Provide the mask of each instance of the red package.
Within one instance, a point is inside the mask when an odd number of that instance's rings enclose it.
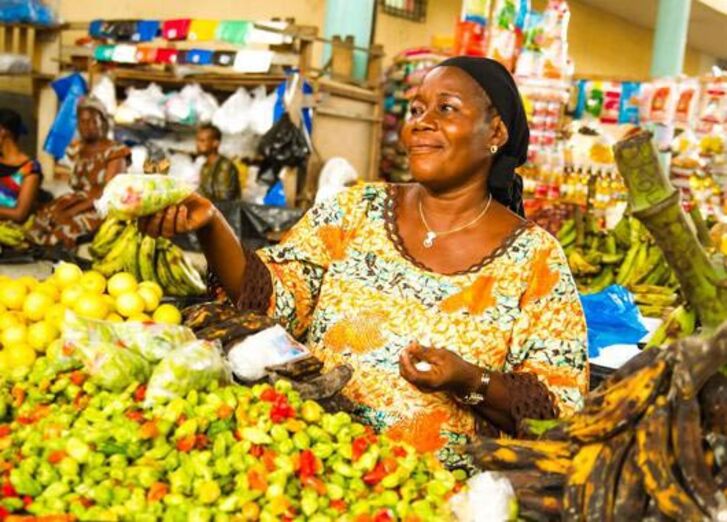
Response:
[[[454,55],[486,56],[486,30],[484,25],[471,21],[459,21],[456,26],[455,33],[455,38]]]
[[[136,56],[138,63],[156,63],[157,53],[157,48],[149,47],[137,47]]]
[[[180,40],[186,40],[191,24],[191,19],[174,19],[170,20],[164,21],[162,25],[162,36],[166,39],[171,41]]]
[[[179,52],[177,49],[160,48],[157,49],[155,61],[160,64],[176,64]]]

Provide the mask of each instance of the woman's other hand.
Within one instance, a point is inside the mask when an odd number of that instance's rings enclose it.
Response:
[[[209,224],[214,215],[214,207],[210,201],[194,192],[180,204],[171,206],[153,215],[143,218],[139,221],[141,230],[153,237],[163,236],[169,238],[174,236],[199,230]]]
[[[401,353],[399,363],[401,376],[422,391],[427,392],[448,392],[462,396],[467,394],[477,389],[482,377],[482,370],[476,366],[466,361],[456,354],[446,349],[425,348],[415,344],[407,348]],[[427,363],[426,370],[417,368],[417,363]]]

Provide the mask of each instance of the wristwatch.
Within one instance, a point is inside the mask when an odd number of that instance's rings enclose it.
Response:
[[[479,386],[473,391],[463,396],[455,396],[455,399],[462,404],[469,406],[475,406],[481,404],[485,399],[489,385],[491,376],[491,372],[485,369],[483,371]]]

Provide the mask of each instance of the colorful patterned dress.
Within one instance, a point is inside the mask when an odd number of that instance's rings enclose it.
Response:
[[[25,177],[33,175],[37,175],[42,177],[42,170],[40,165],[37,161],[29,160],[19,166],[7,165],[0,162],[0,207],[9,208],[16,208],[22,184]]]
[[[310,210],[281,244],[257,252],[271,274],[273,291],[268,312],[284,323],[295,336],[302,337],[327,368],[347,362],[356,372],[344,392],[357,406],[356,412],[377,429],[405,440],[420,450],[437,452],[440,459],[450,466],[466,465],[456,448],[474,434],[475,420],[472,411],[457,404],[447,393],[423,394],[399,375],[399,353],[413,343],[452,350],[471,363],[502,372],[533,372],[553,393],[562,415],[580,407],[588,384],[585,321],[574,282],[559,244],[549,233],[525,221],[498,250],[470,270],[449,276],[428,271],[407,254],[397,232],[395,216],[396,185],[369,184],[358,186]]]
[[[33,239],[37,244],[46,245],[62,244],[69,249],[75,247],[79,238],[96,230],[103,221],[93,208],[78,213],[70,217],[60,210],[66,196],[61,196],[39,210],[30,234]],[[130,150],[122,144],[113,142],[105,149],[89,157],[80,156],[80,148],[77,143],[72,146],[68,153],[69,158],[75,163],[69,180],[70,187],[74,193],[89,197],[92,190],[105,185],[106,170],[110,162],[122,158],[127,158],[130,154]]]

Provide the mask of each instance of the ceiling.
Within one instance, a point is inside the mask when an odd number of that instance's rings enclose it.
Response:
[[[693,0],[691,10],[688,38],[689,45],[698,50],[718,58],[727,59],[727,39],[725,39],[725,31],[727,27],[727,0]],[[657,14],[658,0],[579,0],[585,3],[616,15],[638,25],[650,28],[654,27]]]

